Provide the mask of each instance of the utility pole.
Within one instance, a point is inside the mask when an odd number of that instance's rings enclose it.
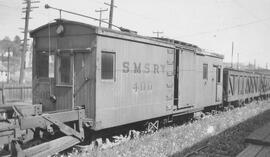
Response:
[[[155,31],[157,32],[153,32],[153,34],[157,34],[157,38],[159,38],[159,35],[164,33],[160,31]]]
[[[10,46],[8,49],[8,62],[7,69],[8,67],[7,72],[7,83],[9,83],[10,77]]]
[[[256,59],[254,59],[254,69],[256,69]]]
[[[26,4],[26,7],[21,9],[23,9],[23,11],[21,12],[25,13],[25,18],[22,18],[25,20],[25,24],[24,31],[23,47],[21,55],[21,60],[20,73],[19,82],[20,84],[23,83],[24,77],[25,61],[25,53],[27,52],[27,48],[28,34],[29,30],[28,29],[29,26],[30,12],[34,10],[31,10],[39,7],[31,7],[31,4],[34,3],[39,3],[39,1],[24,0],[23,4]]]
[[[95,10],[95,12],[99,12],[99,27],[101,27],[101,22],[105,19],[102,19],[102,13],[106,11],[108,11],[108,9],[102,9],[100,8],[99,10]]]
[[[232,42],[232,47],[231,60],[231,68],[233,68],[233,59],[234,47],[234,42]]]
[[[239,71],[239,53],[237,53],[237,68]]]
[[[109,29],[112,29],[113,17],[113,12],[114,6],[116,8],[118,7],[114,5],[114,0],[111,0],[111,3],[109,4],[105,2],[104,4],[110,6],[110,10],[109,21],[109,27],[108,25]]]

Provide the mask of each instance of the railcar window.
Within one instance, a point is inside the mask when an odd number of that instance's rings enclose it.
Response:
[[[48,77],[49,71],[49,56],[46,52],[42,51],[38,52],[36,54],[36,72],[37,78],[46,77]]]
[[[58,84],[67,85],[72,83],[71,68],[71,56],[68,54],[61,54],[60,56],[59,54],[58,67]]]
[[[115,59],[115,53],[113,52],[107,52],[103,51],[102,53],[101,66],[101,78],[104,79],[108,80],[113,79],[114,79]]]
[[[221,81],[221,68],[217,68],[217,82],[220,83]]]
[[[54,78],[54,67],[55,59],[54,55],[50,55],[49,58],[49,73],[48,71],[49,75],[49,78]]]
[[[203,64],[203,79],[208,79],[208,64]]]

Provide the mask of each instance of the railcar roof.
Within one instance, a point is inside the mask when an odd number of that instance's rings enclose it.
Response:
[[[49,23],[46,24],[39,27],[35,29],[30,32],[30,36],[32,37],[39,31],[43,29],[45,29],[50,25],[52,26],[58,24],[58,22],[67,23],[65,24],[70,24],[79,25],[92,28],[96,30],[97,34],[110,34],[110,36],[122,35],[125,36],[134,37],[138,39],[144,39],[149,41],[153,41],[162,44],[167,44],[167,46],[169,46],[173,47],[174,45],[171,43],[167,41],[164,41],[160,40],[145,36],[138,35],[135,31],[133,31],[127,32],[130,30],[122,28],[120,29],[125,31],[120,31],[107,28],[95,26],[90,24],[74,21],[63,19],[55,19],[55,22]]]
[[[224,59],[224,56],[220,54],[207,51],[194,44],[189,43],[173,39],[167,38],[155,38],[157,39],[167,41],[172,43],[177,47],[190,50],[195,52],[197,54],[207,56],[214,57],[222,59]]]
[[[114,30],[102,27],[98,27],[93,25],[80,22],[63,19],[56,19],[55,22],[51,23],[48,23],[39,27],[35,29],[30,32],[30,36],[33,37],[39,31],[43,29],[45,29],[50,25],[55,25],[59,23],[59,22],[77,25],[79,25],[92,28],[96,30],[97,34],[102,33],[108,34],[111,36],[116,36],[117,34],[129,37],[133,37],[138,39],[142,39],[154,42],[161,44],[165,44],[170,47],[172,48],[174,47],[178,47],[194,51],[196,54],[208,56],[223,59],[224,57],[223,55],[206,51],[196,45],[189,43],[173,39],[165,38],[157,38],[144,36],[136,34],[136,32],[134,31],[127,32],[130,30],[122,28],[123,31]]]
[[[259,74],[259,73],[254,71],[248,70],[242,70],[229,67],[225,67],[224,70],[233,71],[242,72],[246,73]]]
[[[266,75],[270,76],[270,70],[266,69],[251,69],[248,71],[252,72]]]

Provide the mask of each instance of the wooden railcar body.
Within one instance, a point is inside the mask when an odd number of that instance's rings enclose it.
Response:
[[[173,95],[173,88],[168,88],[168,84],[173,83],[173,76],[169,76],[169,72],[173,75],[173,66],[168,66],[167,63],[173,61],[174,53],[174,46],[165,42],[161,42],[150,38],[141,37],[107,29],[102,29],[94,26],[68,21],[60,21],[40,27],[30,34],[34,39],[34,49],[33,70],[33,91],[34,95],[33,102],[44,104],[44,111],[51,111],[70,110],[77,106],[85,106],[87,117],[91,119],[94,123],[92,129],[97,130],[168,115],[172,113]],[[54,56],[54,77],[50,78],[48,69],[49,55]],[[55,34],[60,24],[65,30],[64,35]],[[56,96],[56,103],[50,102],[50,96]],[[41,72],[43,77],[39,76]],[[43,63],[42,67],[39,63]]]
[[[259,75],[260,75],[260,95],[265,96],[265,95],[269,95],[270,93],[270,71],[267,69],[251,69],[247,71],[253,72]]]
[[[260,95],[264,96],[269,95],[270,95],[270,75],[261,73],[259,73],[260,77]]]
[[[34,40],[33,51],[33,102],[43,104],[43,111],[58,111],[71,110],[77,106],[85,106],[86,116],[93,122],[92,129],[99,130],[118,126],[160,117],[201,110],[205,107],[222,103],[222,56],[206,52],[197,47],[197,46],[177,41],[166,41],[108,29],[96,27],[91,25],[65,20],[58,20],[55,22],[42,26],[30,33]]]
[[[179,73],[178,75],[179,79],[179,83],[177,88],[179,89],[178,94],[179,92],[178,99],[178,108],[183,108],[187,107],[194,108],[203,108],[209,106],[217,105],[222,103],[222,72],[223,66],[222,59],[223,61],[223,56],[210,53],[200,49],[195,46],[190,46],[181,44],[178,44],[176,48],[180,50],[179,57]]]
[[[224,81],[223,85],[224,93],[223,97],[225,102],[231,102],[240,100],[244,100],[252,98],[259,97],[261,94],[261,80],[262,76],[261,75],[257,73],[239,70],[228,68],[224,68],[224,72],[223,75]]]

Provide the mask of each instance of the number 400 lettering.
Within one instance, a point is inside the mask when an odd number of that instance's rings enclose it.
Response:
[[[134,82],[133,88],[134,92],[137,92],[150,91],[152,90],[152,83],[146,82],[136,82],[135,84]]]

